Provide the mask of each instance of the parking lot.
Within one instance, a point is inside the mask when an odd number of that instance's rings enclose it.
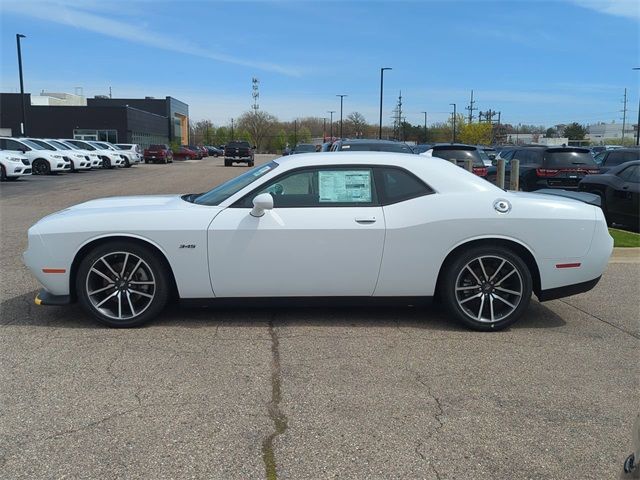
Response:
[[[599,286],[587,293],[542,304],[534,300],[524,318],[507,331],[486,334],[469,331],[453,323],[436,307],[377,308],[333,307],[185,309],[173,306],[146,328],[118,330],[103,328],[77,307],[37,307],[32,301],[39,287],[21,262],[28,227],[45,215],[91,198],[118,195],[201,192],[246,170],[243,165],[225,169],[222,157],[55,176],[34,176],[0,186],[1,258],[0,407],[0,478],[26,478],[267,478],[586,479],[616,478],[631,445],[631,426],[640,402],[638,383],[640,257],[615,253]],[[256,165],[271,160],[275,156],[256,155]]]

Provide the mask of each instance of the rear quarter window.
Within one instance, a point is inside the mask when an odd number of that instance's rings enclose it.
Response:
[[[401,168],[384,167],[375,169],[376,183],[381,186],[381,198],[383,205],[391,204],[434,193],[432,189],[414,175]]]

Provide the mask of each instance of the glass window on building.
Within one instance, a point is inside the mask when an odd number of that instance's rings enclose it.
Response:
[[[118,143],[118,137],[117,130],[113,129],[105,129],[101,130],[89,129],[74,129],[74,138],[81,140],[106,141],[112,143]]]

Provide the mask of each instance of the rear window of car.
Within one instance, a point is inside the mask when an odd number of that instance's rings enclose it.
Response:
[[[228,145],[227,143],[227,147],[240,148],[238,147],[246,148],[250,148],[250,146],[248,142],[230,142]]]
[[[637,152],[626,152],[614,151],[610,152],[604,163],[608,166],[616,166],[627,162],[636,160],[640,160],[640,150]]]
[[[543,162],[546,167],[563,167],[586,166],[595,166],[597,165],[592,155],[587,151],[560,151],[548,150],[544,156]]]
[[[149,146],[149,149],[156,150],[158,150],[167,149],[167,146],[163,144],[154,144]]]
[[[475,166],[484,166],[480,153],[475,149],[454,148],[448,147],[435,147],[433,150],[432,155],[436,157],[451,161],[455,160],[457,164],[463,166],[465,161],[465,160],[472,159]]]

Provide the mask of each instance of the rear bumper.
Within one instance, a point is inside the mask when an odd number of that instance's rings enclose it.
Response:
[[[539,291],[541,292],[537,296],[539,301],[543,302],[574,295],[586,292],[594,288],[600,280],[601,275],[596,278],[585,282]]]

